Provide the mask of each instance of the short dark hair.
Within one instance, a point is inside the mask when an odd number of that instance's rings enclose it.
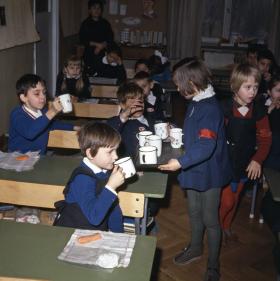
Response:
[[[113,147],[117,145],[121,142],[121,137],[119,133],[112,127],[105,123],[90,121],[81,127],[80,131],[78,133],[78,139],[82,155],[86,157],[86,149],[90,148],[91,157],[95,157],[100,147]]]
[[[136,61],[134,69],[136,70],[137,66],[141,64],[142,64],[146,65],[149,70],[150,68],[150,66],[148,60],[146,59],[140,58],[142,59],[139,59]]]
[[[273,53],[268,49],[262,49],[258,51],[257,59],[258,61],[262,59],[267,59],[271,61],[273,65],[275,61],[275,59]]]
[[[34,74],[25,74],[18,79],[16,83],[16,92],[18,96],[18,97],[22,94],[26,95],[29,89],[31,88],[35,88],[38,83],[41,83],[45,88],[46,86],[46,84],[44,80],[39,76]]]
[[[115,42],[110,43],[107,47],[106,50],[107,53],[114,53],[118,55],[118,56],[122,58],[122,52],[120,46]]]
[[[88,8],[89,10],[92,6],[97,5],[99,5],[101,9],[102,13],[103,12],[104,6],[104,2],[101,0],[89,0],[88,3]]]
[[[199,91],[205,90],[208,86],[209,83],[211,83],[211,75],[210,71],[207,67],[204,62],[198,59],[194,59],[189,62],[182,65],[176,69],[173,75],[173,79],[176,85],[180,88],[182,96],[183,95],[189,95],[194,93],[194,87]]]
[[[144,71],[138,71],[140,72],[136,73],[133,79],[133,81],[134,81],[145,80],[143,79],[150,81],[151,83],[152,79],[149,73],[148,73]]]
[[[131,98],[136,98],[138,97],[143,98],[144,96],[142,88],[133,82],[128,82],[119,86],[119,88],[117,92],[117,96],[119,103],[123,104],[126,103],[127,100]]]

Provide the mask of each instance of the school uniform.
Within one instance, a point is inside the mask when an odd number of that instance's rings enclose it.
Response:
[[[223,189],[221,198],[220,215],[221,226],[223,230],[230,231],[231,226],[237,207],[240,193],[242,192],[245,183],[248,179],[246,170],[250,162],[253,160],[262,165],[268,154],[271,143],[271,131],[270,131],[268,118],[262,101],[255,99],[254,102],[247,106],[241,106],[232,99],[223,101],[222,105],[225,117],[226,133],[227,141],[229,150],[230,160],[232,167],[232,176],[231,183]]]
[[[123,224],[122,213],[118,203],[118,197],[116,192],[108,186],[106,184],[109,178],[109,173],[107,170],[103,170],[93,164],[85,157],[78,168],[74,170],[64,190],[65,200],[58,202],[58,215],[54,223],[54,225],[86,229],[97,229],[105,231],[109,230],[115,232],[123,232]]]
[[[264,166],[267,167],[275,169],[280,171],[280,121],[279,123],[280,117],[280,109],[274,108],[268,115],[272,136],[272,142],[268,156],[264,162]],[[268,108],[271,104],[271,100],[272,99],[268,98],[265,104],[268,110]]]
[[[138,140],[136,136],[139,132],[146,130],[152,130],[153,132],[153,123],[149,123],[146,118],[142,116],[136,119],[131,119],[127,120],[124,124],[121,120],[119,116],[114,116],[116,117],[113,117],[108,120],[108,124],[115,129],[121,134],[122,141],[120,146],[119,149],[119,154],[122,156],[135,156],[137,152],[138,144]]]
[[[11,113],[10,116],[9,134],[8,149],[11,152],[15,151],[19,151],[23,153],[30,151],[40,151],[40,154],[46,154],[47,146],[49,135],[50,130],[73,130],[73,125],[60,122],[53,119],[49,120],[46,115],[47,109],[39,110],[35,112],[29,109],[24,105],[17,106]]]
[[[79,100],[90,98],[90,90],[89,92],[90,85],[88,77],[86,75],[82,75],[83,84],[84,84],[83,88],[79,90],[77,90],[76,86],[77,80],[81,77],[77,78],[71,78],[66,76],[62,71],[58,74],[56,84],[56,96],[59,96],[67,93],[71,95],[79,98]],[[64,90],[62,90],[62,85],[64,81],[66,85],[66,86]]]
[[[108,78],[117,79],[118,83],[121,83],[125,81],[126,79],[126,72],[124,67],[123,64],[120,65],[116,63],[113,63],[109,64],[109,63],[106,56],[105,56],[100,60],[96,61],[95,68],[96,72],[94,75],[94,76],[99,77],[104,77]]]

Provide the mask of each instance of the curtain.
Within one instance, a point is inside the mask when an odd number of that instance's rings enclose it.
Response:
[[[280,66],[280,0],[274,0],[273,3],[273,7],[272,11],[273,11],[271,18],[271,22],[269,35],[268,46],[275,56],[276,61]]]
[[[200,56],[201,37],[203,17],[204,13],[205,3],[206,0],[172,0],[168,2],[168,19],[167,42],[167,48],[168,54],[170,59],[181,59],[188,56]]]

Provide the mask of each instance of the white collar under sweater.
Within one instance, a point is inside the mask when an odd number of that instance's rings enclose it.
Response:
[[[200,91],[198,94],[193,97],[193,100],[197,102],[204,99],[209,98],[215,95],[214,89],[213,89],[212,85],[209,84],[207,88],[203,91]]]
[[[83,163],[91,169],[94,173],[95,174],[102,172],[105,173],[108,171],[106,169],[102,169],[97,166],[91,162],[90,161],[87,157],[84,157],[83,159]]]
[[[26,106],[24,104],[23,106],[23,110],[30,116],[34,119],[36,119],[42,116],[42,114],[41,110],[37,110],[37,112],[32,110]]]

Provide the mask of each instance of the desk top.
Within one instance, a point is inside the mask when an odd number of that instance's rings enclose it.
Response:
[[[34,169],[30,171],[18,172],[0,169],[0,180],[6,180],[20,182],[36,183],[50,185],[54,185],[65,186],[72,172],[79,164],[82,159],[81,157],[73,156],[42,156],[38,162],[35,165]],[[136,176],[126,181],[126,186],[121,189],[129,192],[144,193],[146,197],[157,198],[164,198],[166,190],[167,179],[168,175],[159,171],[155,172],[144,172],[144,175],[137,178]]]
[[[78,281],[76,280],[91,281],[95,280],[102,281],[132,281],[141,281],[150,280],[150,277],[156,245],[156,241],[155,237],[141,236],[137,236],[135,247],[132,256],[130,264],[127,268],[122,268],[114,269],[111,273],[104,270],[98,270],[89,268],[60,261],[56,258],[67,243],[75,229],[70,228],[41,225],[36,225],[0,220],[0,231],[1,235],[0,244],[0,276],[20,277],[62,281]]]

